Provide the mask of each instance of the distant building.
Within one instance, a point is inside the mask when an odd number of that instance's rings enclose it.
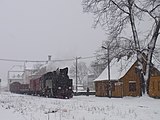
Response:
[[[14,65],[10,71],[8,71],[8,83],[10,84],[14,82],[17,82],[21,83],[25,82],[23,81],[24,67],[20,65]]]

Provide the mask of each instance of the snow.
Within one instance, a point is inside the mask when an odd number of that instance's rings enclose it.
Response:
[[[34,96],[24,95],[15,94],[3,92],[0,95],[0,115],[2,120],[152,120],[159,120],[160,116],[160,104],[159,99],[154,99],[147,96],[139,97],[134,97],[114,98],[101,97],[89,96],[75,96],[71,99],[64,99],[46,98]]]
[[[60,69],[62,69],[66,67],[70,67],[71,66],[64,61],[53,61],[51,60],[49,61],[45,64],[40,67],[40,69],[45,69],[45,72],[50,72],[55,71],[59,68]]]
[[[126,58],[128,57],[123,57],[122,59],[118,61],[117,58],[115,58],[111,61],[110,66],[110,80],[118,80],[125,75],[128,70],[129,70],[136,60],[136,57],[134,56],[129,59]],[[109,80],[108,79],[108,65],[100,75],[99,77],[94,80],[95,81]]]

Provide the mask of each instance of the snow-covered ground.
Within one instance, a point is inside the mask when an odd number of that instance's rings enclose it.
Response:
[[[34,96],[22,95],[7,93],[3,92],[5,93],[0,93],[0,120],[160,120],[160,99],[156,99],[150,98],[146,96],[140,97],[135,97],[113,98],[101,97],[89,96],[90,97],[84,96],[75,96],[71,99],[62,99],[46,98],[38,97]]]

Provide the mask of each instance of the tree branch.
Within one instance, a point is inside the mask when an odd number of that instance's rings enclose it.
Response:
[[[110,0],[113,4],[117,6],[120,10],[129,15],[129,12],[128,12],[123,9],[116,3],[112,0]]]
[[[151,10],[150,9],[150,13],[154,11],[154,10],[160,6],[160,4],[159,4]]]
[[[150,11],[147,10],[139,7],[138,5],[134,4],[136,8],[140,10],[149,14],[149,16],[151,16],[155,21],[157,25],[157,21],[158,22],[155,16],[153,16],[151,12],[154,12],[152,11],[153,9]]]

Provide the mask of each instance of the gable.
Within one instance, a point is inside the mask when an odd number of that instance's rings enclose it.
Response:
[[[128,57],[123,57],[122,59],[118,61],[117,58],[113,59],[110,64],[110,80],[118,80],[126,74],[127,72],[136,61],[136,57],[134,56],[129,59],[126,58]],[[104,71],[100,74],[98,78],[97,78],[93,81],[99,81],[108,80],[108,66],[107,66]]]

